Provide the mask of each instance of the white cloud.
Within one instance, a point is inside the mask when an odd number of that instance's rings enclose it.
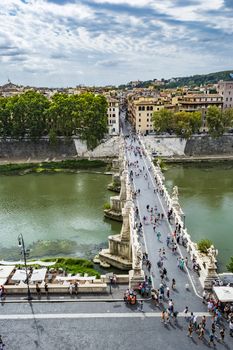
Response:
[[[227,58],[233,49],[227,43],[232,39],[233,27],[233,19],[224,15],[223,6],[223,0],[192,0],[193,5],[185,6],[185,0],[137,0],[92,0],[99,7],[89,5],[83,0],[78,0],[62,5],[44,0],[1,0],[0,17],[0,56],[0,80],[4,82],[7,71],[12,78],[20,79],[22,83],[32,83],[36,85],[68,85],[80,83],[80,76],[83,83],[118,83],[138,77],[147,79],[155,77],[152,72],[158,77],[167,76],[173,71],[172,75],[181,74],[182,67],[190,67],[190,72],[197,71],[203,67],[208,68],[210,63],[218,62],[222,62],[222,70],[225,62],[229,66],[229,60],[220,57],[222,51],[215,48],[219,45]],[[211,44],[207,44],[209,39],[214,40]],[[211,15],[210,11],[215,11],[215,16]],[[116,5],[129,5],[127,7]],[[204,46],[201,40],[205,40]]]

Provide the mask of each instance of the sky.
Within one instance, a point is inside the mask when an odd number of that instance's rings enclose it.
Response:
[[[0,0],[0,84],[6,83],[8,78],[14,83],[25,85],[56,87],[76,86],[80,84],[91,85],[116,85],[134,80],[143,80],[167,78],[214,72],[233,68],[233,0]]]

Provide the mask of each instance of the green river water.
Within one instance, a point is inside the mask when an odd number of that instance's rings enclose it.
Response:
[[[177,185],[179,189],[179,196],[181,205],[186,217],[186,226],[192,238],[196,242],[203,238],[208,238],[212,240],[219,252],[218,258],[219,266],[219,270],[223,271],[226,270],[226,265],[233,254],[233,163],[206,163],[202,164],[170,165],[165,173],[166,181],[166,185],[170,193],[173,186]]]
[[[19,233],[23,233],[25,242],[31,249],[30,257],[34,258],[48,256],[77,256],[91,259],[102,247],[107,246],[107,235],[120,233],[121,224],[103,219],[103,204],[108,201],[112,193],[106,190],[111,178],[103,174],[81,172],[77,174],[70,174],[64,173],[51,175],[41,174],[33,174],[22,176],[0,176],[0,259],[19,259],[19,250],[17,246],[17,237]],[[228,163],[218,164],[186,165],[170,165],[165,174],[167,187],[171,191],[174,185],[179,186],[180,201],[186,216],[186,226],[194,241],[205,237],[211,239],[219,250],[219,270],[225,270],[225,266],[233,252],[233,164]]]
[[[108,201],[113,192],[107,191],[107,185],[111,181],[111,177],[103,174],[87,173],[70,174],[64,173],[52,175],[39,175],[33,174],[22,176],[0,176],[0,230],[1,234],[0,247],[0,259],[19,259],[19,249],[17,245],[17,237],[20,232],[24,235],[25,244],[31,248],[30,257],[34,258],[39,257],[60,255],[61,256],[77,256],[87,258],[91,258],[98,252],[100,248],[107,245],[107,237],[111,234],[115,234],[120,232],[121,224],[114,222],[105,220],[103,216],[103,204]]]

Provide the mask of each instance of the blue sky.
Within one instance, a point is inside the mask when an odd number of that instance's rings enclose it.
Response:
[[[78,84],[95,85],[119,84],[138,79],[143,80],[158,78],[165,78],[211,72],[228,69],[233,69],[233,0],[50,0],[0,0],[0,84],[5,83],[8,78],[17,83],[40,86],[74,86]]]

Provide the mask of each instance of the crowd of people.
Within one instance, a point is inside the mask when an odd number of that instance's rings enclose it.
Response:
[[[139,239],[143,239],[143,230],[148,225],[152,225],[154,234],[156,235],[158,241],[162,244],[161,237],[161,225],[165,219],[174,228],[174,232],[168,234],[165,240],[167,249],[177,256],[177,266],[180,271],[192,270],[199,275],[200,267],[194,255],[189,262],[188,256],[183,257],[178,250],[179,245],[186,247],[187,242],[182,233],[183,228],[180,223],[174,222],[173,209],[169,207],[166,213],[163,208],[162,213],[156,205],[147,204],[141,214],[138,207],[135,204],[135,214],[136,228]],[[176,280],[171,276],[168,282],[166,263],[166,251],[165,247],[161,247],[158,252],[157,269],[155,273],[155,268],[149,258],[146,251],[143,255],[143,266],[146,276],[145,283],[142,283],[138,289],[142,297],[150,295],[146,292],[146,282],[151,279],[150,274],[155,274],[160,277],[160,283],[157,288],[150,288],[150,294],[153,301],[156,306],[162,308],[161,319],[164,324],[168,324],[172,319],[177,322],[178,311],[176,310],[174,301],[171,297],[171,291],[176,290]],[[186,307],[184,311],[188,325],[188,334],[191,338],[195,332],[201,341],[207,333],[209,338],[208,345],[215,345],[216,340],[224,342],[225,333],[225,329],[222,322],[224,315],[229,325],[230,334],[233,335],[233,326],[232,305],[225,306],[223,311],[217,301],[213,301],[212,296],[204,292],[203,302],[207,303],[207,308],[211,315],[212,322],[210,331],[206,332],[206,317],[203,315],[200,319]],[[153,190],[155,194],[162,197],[164,193],[160,183],[155,175],[152,182],[151,167],[142,166],[142,162],[138,158],[142,158],[145,154],[143,150],[137,143],[135,138],[131,138],[130,144],[127,143],[126,148],[130,155],[134,154],[134,161],[128,161],[128,167],[135,200],[141,195],[142,191],[135,184],[138,178],[144,178],[144,183],[148,182],[147,189]],[[188,283],[184,286],[188,289]],[[142,311],[142,305],[138,308]],[[219,330],[217,335],[216,327]]]

